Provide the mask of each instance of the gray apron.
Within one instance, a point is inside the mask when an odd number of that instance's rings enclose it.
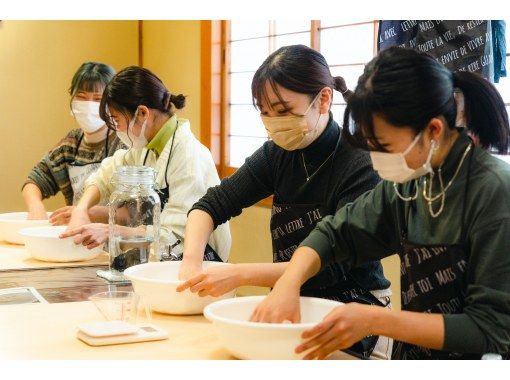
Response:
[[[76,205],[82,196],[85,190],[85,183],[89,176],[98,170],[101,164],[102,160],[86,164],[77,164],[75,159],[75,161],[68,163],[67,170],[73,192],[73,205]],[[108,151],[108,147],[109,131],[106,136],[105,147],[105,153],[103,159],[107,157]],[[78,150],[84,135],[82,134],[78,142],[75,152],[76,157]],[[100,203],[100,205],[105,205],[106,203]]]

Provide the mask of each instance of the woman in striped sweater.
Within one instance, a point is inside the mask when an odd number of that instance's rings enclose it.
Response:
[[[84,183],[88,176],[96,170],[103,159],[112,155],[117,149],[125,147],[115,134],[109,130],[99,116],[99,106],[104,89],[115,73],[114,69],[106,64],[93,62],[87,62],[82,64],[74,75],[69,90],[71,97],[71,114],[77,122],[80,128],[73,129],[34,166],[22,188],[22,195],[28,210],[28,219],[44,219],[48,217],[42,200],[62,192],[65,198],[66,206],[58,210],[50,216],[50,223],[55,224],[65,224],[69,219],[73,204],[77,203],[83,191]],[[107,215],[99,208],[95,208],[95,214],[91,210],[91,217],[96,220],[101,220],[100,214]]]

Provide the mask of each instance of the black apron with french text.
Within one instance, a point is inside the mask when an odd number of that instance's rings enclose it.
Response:
[[[326,194],[324,194],[323,202],[318,204],[283,204],[273,203],[270,225],[273,251],[273,262],[288,262],[299,245],[324,217],[335,212],[337,210],[328,210],[326,203]],[[328,265],[315,276],[310,279],[301,287],[301,296],[325,298],[346,303],[351,302],[356,302],[373,305],[384,306],[372,293],[360,286],[354,278],[344,271],[338,263],[333,263]],[[378,336],[371,336],[365,338],[348,349],[366,358],[370,356],[378,340]],[[307,182],[295,191],[297,195],[306,187],[313,185]],[[334,156],[339,144],[337,143],[331,162],[334,162]]]
[[[446,314],[462,314],[467,284],[466,272],[469,248],[467,244],[465,213],[465,206],[469,185],[469,173],[472,156],[471,152],[468,168],[468,173],[464,196],[464,204],[461,219],[461,241],[457,244],[438,244],[430,245],[416,244],[407,240],[408,233],[407,226],[412,204],[407,204],[400,206],[400,219],[401,249],[399,253],[401,264],[401,294],[402,310],[418,312]],[[480,359],[481,355],[465,354],[435,350],[398,341],[394,341],[392,359]]]
[[[174,240],[165,249],[163,255],[162,260],[167,261],[182,260],[183,244],[183,237],[177,236],[172,232]],[[175,136],[179,127],[179,121],[177,125],[172,137],[171,145],[166,165],[164,179],[165,177],[165,186],[156,189],[160,199],[161,209],[162,212],[169,199],[168,169],[173,149]],[[222,262],[221,258],[211,246],[208,243],[205,248],[204,257],[204,261],[215,261]],[[149,151],[149,150],[147,150],[143,163],[145,166]]]

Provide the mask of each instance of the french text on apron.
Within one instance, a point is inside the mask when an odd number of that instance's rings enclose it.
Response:
[[[329,187],[330,177],[324,192],[322,203],[312,204],[283,204],[273,203],[270,223],[273,252],[273,262],[288,262],[299,245],[324,217],[335,212],[337,210],[328,210],[326,199],[326,192]],[[301,295],[305,296],[325,298],[346,303],[351,302],[356,302],[373,305],[384,306],[372,293],[360,286],[354,278],[344,271],[340,265],[334,263],[327,266],[315,276],[307,281],[301,288]],[[378,336],[369,336],[347,349],[367,359],[371,355],[378,340]],[[315,172],[296,192],[303,191],[306,186],[313,186]],[[340,141],[340,137],[333,153],[329,158],[332,166]]]
[[[400,207],[400,218],[401,249],[399,253],[401,261],[401,298],[403,310],[419,312],[446,314],[457,314],[463,311],[466,288],[466,272],[469,252],[465,216],[465,205],[469,187],[470,170],[474,148],[470,155],[467,178],[464,193],[464,202],[461,220],[461,241],[457,244],[442,244],[426,245],[413,243],[407,240],[408,233],[407,225],[412,204],[406,204]],[[480,359],[481,355],[454,353],[435,350],[402,342],[394,341],[392,359]]]

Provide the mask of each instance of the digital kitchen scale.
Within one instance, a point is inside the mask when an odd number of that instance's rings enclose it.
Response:
[[[78,325],[77,338],[92,346],[99,346],[121,344],[141,342],[163,340],[168,338],[168,333],[159,327],[148,323],[138,324],[134,325],[123,321],[107,321],[105,322],[99,322],[82,324]]]

